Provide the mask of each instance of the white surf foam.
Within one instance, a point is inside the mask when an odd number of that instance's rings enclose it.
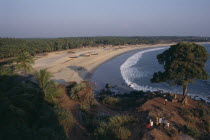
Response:
[[[134,67],[133,66],[137,64],[137,62],[141,59],[143,54],[145,53],[154,51],[159,50],[166,49],[164,48],[153,48],[155,49],[150,49],[142,51],[139,52],[128,58],[120,67],[120,69],[122,77],[128,86],[129,86],[135,90],[141,91],[139,90],[148,91],[156,91],[161,90],[165,92],[178,93],[180,92],[174,90],[172,91],[166,89],[150,87],[151,86],[146,86],[138,85],[137,83],[133,82],[133,79],[138,78],[142,78],[146,76],[147,74],[147,72],[143,71],[138,71],[140,70]],[[202,99],[208,102],[210,102],[210,100],[206,97],[198,95],[192,94],[189,93],[189,97],[190,96],[193,98]]]
[[[136,90],[140,90],[147,91],[147,90],[154,91],[161,90],[163,89],[158,89],[147,86],[143,86],[139,85],[136,83],[132,82],[132,79],[137,78],[142,78],[146,76],[148,74],[145,72],[140,72],[137,68],[133,67],[131,66],[133,66],[141,59],[143,54],[148,52],[164,49],[166,48],[153,48],[155,49],[150,49],[142,51],[139,52],[130,57],[122,64],[120,68],[121,74],[123,78],[127,85],[131,85],[132,83],[132,88]]]

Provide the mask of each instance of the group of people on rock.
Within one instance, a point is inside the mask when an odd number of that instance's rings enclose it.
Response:
[[[155,125],[157,126],[161,126],[165,127],[165,125],[168,129],[170,125],[169,121],[167,121],[164,117],[163,119],[160,115],[160,117],[156,116],[155,121]],[[153,128],[154,127],[154,123],[152,119],[150,119],[150,122],[149,120],[146,126],[146,128]]]

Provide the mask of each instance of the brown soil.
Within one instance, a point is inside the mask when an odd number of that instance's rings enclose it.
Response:
[[[85,82],[88,86],[78,93],[80,95],[81,99],[81,101],[75,101],[69,98],[69,97],[67,94],[67,89],[64,85],[60,85],[63,91],[62,94],[62,98],[59,99],[59,105],[72,113],[75,119],[75,125],[73,129],[71,130],[70,135],[70,140],[91,140],[93,139],[91,135],[87,132],[86,128],[81,124],[81,113],[80,106],[83,101],[87,101],[87,99],[93,97],[92,94],[93,96],[92,90],[89,83],[87,82]],[[91,112],[95,114],[101,114],[105,113],[106,114],[113,115],[115,112],[110,109],[109,109],[97,102],[96,101],[96,105],[92,108],[91,107]],[[75,84],[75,82],[69,82],[68,85],[69,87],[71,84]]]
[[[184,134],[185,132],[184,126],[189,126],[196,129],[200,132],[207,134],[209,133],[206,128],[202,127],[204,126],[202,121],[203,120],[199,118],[194,116],[187,117],[192,121],[187,121],[184,116],[180,115],[180,111],[184,109],[186,110],[197,109],[201,107],[205,107],[201,102],[193,100],[190,98],[188,98],[188,105],[182,105],[180,101],[183,96],[179,95],[177,97],[179,101],[173,103],[169,101],[164,106],[164,98],[160,97],[156,97],[152,99],[148,100],[143,104],[136,108],[136,111],[129,111],[129,109],[126,111],[121,111],[113,110],[107,106],[101,104],[97,102],[91,109],[91,113],[95,115],[106,114],[112,115],[121,114],[132,114],[136,116],[139,120],[139,122],[130,127],[132,134],[129,138],[129,140],[135,140],[139,139],[148,140],[172,140],[189,139],[193,138]],[[82,117],[81,113],[80,106],[83,103],[94,99],[92,91],[90,85],[87,81],[86,83],[88,86],[78,93],[80,97],[80,101],[75,101],[69,98],[67,94],[67,89],[65,86],[61,86],[63,89],[62,98],[59,99],[60,105],[64,108],[72,112],[75,119],[75,127],[71,130],[70,135],[70,140],[90,140],[94,139],[92,134],[89,134],[88,130],[82,124]],[[155,117],[158,116],[164,118],[171,124],[169,128],[161,126],[155,126]],[[146,130],[146,122],[151,119],[154,121],[154,127]],[[74,82],[70,82],[69,84],[75,84]],[[208,109],[208,105],[206,105],[206,109]],[[142,136],[139,135],[143,132]]]
[[[192,137],[183,134],[185,130],[183,126],[189,126],[205,133],[209,133],[203,129],[203,122],[199,118],[192,116],[188,117],[192,120],[191,121],[187,121],[185,117],[181,115],[180,114],[181,109],[185,109],[187,110],[200,108],[202,103],[198,101],[193,100],[190,98],[188,98],[188,104],[186,105],[182,105],[181,102],[182,96],[180,95],[178,96],[179,102],[177,102],[173,103],[169,101],[164,106],[164,98],[158,97],[155,98],[147,101],[147,102],[137,109],[140,112],[148,112],[148,116],[147,116],[146,120],[152,119],[154,122],[154,127],[148,130],[145,129],[145,133],[144,134],[143,139],[148,140],[146,139],[165,140],[172,140],[189,139],[193,139]],[[155,123],[155,118],[156,116],[164,118],[170,123],[170,127],[169,128],[162,126],[156,126]],[[145,126],[146,128],[146,123]],[[180,131],[182,132],[177,132]]]

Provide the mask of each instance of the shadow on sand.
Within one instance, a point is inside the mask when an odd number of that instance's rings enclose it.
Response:
[[[86,68],[79,66],[71,66],[67,67],[69,68],[77,73],[78,73],[78,74],[81,79],[88,80],[91,78],[92,73],[89,72]]]
[[[67,85],[67,81],[66,81],[63,79],[54,79],[52,80],[58,83],[63,85]]]

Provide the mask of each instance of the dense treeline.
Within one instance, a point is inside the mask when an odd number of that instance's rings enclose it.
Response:
[[[61,50],[76,48],[89,46],[110,45],[121,45],[130,44],[128,45],[145,44],[165,43],[176,42],[184,41],[197,42],[210,41],[210,37],[206,38],[207,37],[72,37],[71,38],[67,38],[45,39],[26,39],[4,38],[0,38],[0,58],[14,57],[15,55],[20,53],[26,51],[33,55],[37,53],[41,53],[54,51]]]

